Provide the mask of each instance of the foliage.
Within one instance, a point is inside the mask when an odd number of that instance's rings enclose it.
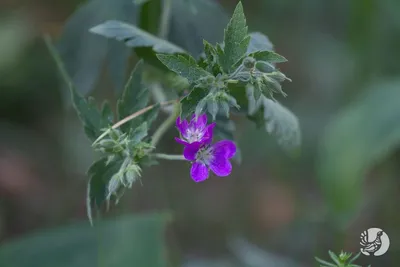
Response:
[[[87,136],[93,143],[93,148],[102,155],[88,170],[89,180],[87,194],[88,217],[92,222],[92,207],[99,209],[106,201],[107,207],[112,199],[117,203],[125,190],[140,179],[144,167],[154,164],[161,153],[154,153],[158,140],[173,123],[179,112],[172,112],[167,120],[149,137],[150,127],[157,116],[160,106],[175,103],[175,110],[180,111],[181,118],[208,113],[217,123],[216,132],[221,137],[232,140],[234,136],[234,129],[230,114],[245,115],[259,125],[264,124],[267,132],[277,137],[279,144],[289,150],[296,148],[300,145],[300,133],[297,118],[288,110],[275,100],[274,95],[286,96],[279,83],[289,79],[275,67],[276,63],[286,62],[285,58],[272,51],[272,45],[267,37],[260,33],[248,34],[247,26],[242,4],[239,2],[225,30],[223,42],[214,45],[204,40],[204,52],[197,60],[184,49],[134,25],[113,19],[105,21],[89,29],[91,33],[122,42],[129,48],[133,48],[136,54],[142,59],[133,70],[117,103],[117,113],[113,114],[108,104],[104,104],[101,111],[97,109],[93,99],[81,96],[75,88],[60,58],[48,39],[47,44],[71,92],[73,103],[84,126]],[[173,80],[185,85],[186,89],[175,90],[181,97],[176,100],[148,105],[150,90],[145,78],[150,65],[154,68],[160,69],[162,73],[175,73]],[[158,0],[138,4],[147,10],[158,7]],[[169,159],[180,159],[182,157],[172,156]],[[235,160],[240,161],[240,152]],[[162,12],[161,20],[165,19]],[[164,154],[162,159],[168,159]],[[153,27],[147,24],[148,29]],[[187,81],[182,83],[181,78]],[[114,117],[118,122],[113,122]]]
[[[0,248],[0,266],[26,267],[42,266],[73,267],[102,266],[104,267],[137,265],[161,267],[166,265],[164,250],[164,234],[165,226],[169,218],[169,214],[143,214],[126,216],[100,222],[94,227],[86,223],[77,223],[54,229],[36,233],[27,238],[10,242]]]
[[[359,265],[353,264],[359,257],[362,253],[360,252],[352,258],[352,253],[343,252],[343,251],[338,255],[337,255],[331,251],[329,251],[329,253],[330,257],[333,262],[333,263],[320,259],[316,257],[317,262],[321,264],[320,266],[323,267],[362,267]]]
[[[400,96],[399,81],[392,81],[371,86],[364,96],[338,114],[328,126],[321,145],[320,162],[318,172],[320,181],[328,203],[334,212],[333,216],[338,223],[346,223],[355,211],[355,207],[359,206],[362,195],[362,182],[370,168],[392,153],[398,146],[400,142],[400,128],[398,122],[400,107],[397,100]]]

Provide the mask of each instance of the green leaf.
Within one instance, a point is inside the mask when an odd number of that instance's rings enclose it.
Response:
[[[259,125],[263,125],[266,131],[270,134],[276,137],[278,142],[285,150],[295,152],[299,147],[301,143],[301,134],[300,129],[299,122],[296,116],[290,111],[279,103],[263,96],[262,95],[256,104],[255,110],[250,112],[249,118],[254,121]]]
[[[335,255],[332,251],[328,251],[329,254],[331,258],[337,265],[341,265],[341,263],[337,255]]]
[[[135,128],[131,134],[129,135],[131,136],[130,141],[136,144],[143,140],[148,134],[148,126],[146,121],[139,126],[140,127]]]
[[[400,80],[376,84],[368,88],[365,94],[339,113],[328,125],[321,144],[318,168],[318,176],[328,204],[333,211],[333,218],[338,223],[345,223],[353,217],[356,208],[361,204],[363,183],[368,170],[373,166],[395,151],[400,146],[400,106],[398,102],[400,98]]]
[[[104,202],[106,200],[108,183],[113,175],[118,172],[122,164],[122,160],[112,160],[110,163],[108,158],[105,157],[97,161],[92,164],[87,173],[89,180],[87,190],[86,203],[87,213],[89,220],[92,224],[93,220],[93,216],[92,211],[93,208],[98,209]]]
[[[284,57],[274,52],[264,50],[266,51],[258,51],[250,54],[248,55],[254,58],[258,61],[264,61],[272,63],[280,63],[287,62],[287,59]]]
[[[232,66],[240,59],[244,56],[247,50],[248,44],[249,46],[250,37],[247,32],[246,19],[243,11],[243,7],[241,2],[239,2],[235,9],[233,15],[224,32],[224,52],[219,57],[220,62],[225,72],[230,73]]]
[[[103,104],[101,111],[102,116],[102,120],[105,122],[109,122],[107,123],[111,124],[113,123],[114,115],[111,109],[111,107],[108,101],[105,101]]]
[[[92,34],[88,32],[89,28],[109,19],[119,19],[131,23],[136,23],[137,18],[138,8],[132,4],[132,0],[122,0],[114,1],[111,5],[109,0],[98,0],[94,1],[86,1],[71,15],[63,26],[63,29],[60,37],[56,44],[56,46],[65,65],[67,71],[73,79],[74,84],[79,92],[84,95],[91,91],[95,85],[106,62],[108,70],[115,89],[121,89],[126,79],[125,72],[127,65],[129,56],[131,52],[129,48],[125,47],[113,40],[108,40]]]
[[[91,32],[108,38],[112,38],[117,40],[122,41],[129,47],[152,47],[155,52],[161,53],[165,53],[169,54],[176,53],[186,53],[183,49],[171,43],[170,43],[142,30],[136,26],[119,21],[115,20],[109,20],[105,22],[94,27],[89,30]]]
[[[83,97],[74,89],[70,88],[73,105],[82,123],[83,123],[84,131],[89,140],[94,141],[97,137],[101,135],[103,129],[108,127],[110,125],[105,121],[104,121],[101,114],[96,105],[94,98],[90,97],[87,100]]]
[[[175,55],[157,54],[158,59],[167,67],[172,71],[185,78],[191,83],[195,82],[201,78],[208,76],[213,76],[203,69],[198,66],[195,59],[189,55],[184,56],[180,55]]]
[[[143,79],[144,64],[143,61],[139,61],[136,66],[131,73],[129,80],[128,80],[121,98],[117,103],[118,116],[119,120],[121,120],[126,117],[146,107],[148,103],[149,99],[149,92],[147,86],[144,84]],[[153,116],[155,111],[158,112],[158,107],[156,106],[142,115],[141,115],[121,126],[121,128],[127,131],[130,129],[137,127],[144,121],[148,118],[151,113]],[[151,123],[154,119],[153,117],[152,121],[148,121],[148,125],[150,128]]]
[[[205,89],[197,87],[193,89],[190,93],[181,100],[181,115],[179,115],[183,118],[186,118],[195,112],[197,106],[200,101],[207,95],[207,91]]]
[[[216,76],[223,73],[222,67],[219,64],[218,54],[217,49],[205,40],[203,40],[204,48],[204,57],[203,61],[199,61],[204,64],[204,68],[209,72]]]
[[[14,267],[51,267],[78,267],[99,266],[104,267],[127,266],[135,265],[140,266],[167,267],[167,261],[165,255],[165,227],[171,216],[165,213],[150,213],[124,216],[111,220],[104,220],[92,227],[86,222],[81,222],[58,228],[37,232],[25,238],[2,244],[0,248],[0,265]]]
[[[60,72],[70,91],[73,105],[80,119],[83,124],[84,130],[88,138],[93,142],[101,133],[102,129],[109,126],[109,122],[108,118],[103,119],[102,113],[97,108],[93,98],[89,96],[88,101],[78,93],[70,77],[69,76],[61,59],[55,48],[51,42],[50,38],[47,35],[44,40]]]
[[[321,264],[323,264],[323,267],[337,267],[337,265],[331,263],[324,260],[320,259],[316,257],[315,256],[316,261],[317,261]]]

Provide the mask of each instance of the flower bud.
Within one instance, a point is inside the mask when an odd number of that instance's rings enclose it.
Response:
[[[291,81],[291,79],[287,78],[282,72],[278,71],[273,71],[275,72],[267,73],[268,77],[272,78],[280,82],[284,82],[282,81],[287,80]]]
[[[255,65],[256,69],[264,73],[269,73],[274,71],[275,69],[275,67],[271,64],[267,62],[263,61],[257,61]]]
[[[256,60],[252,57],[246,57],[243,61],[243,66],[244,66],[249,69],[253,68],[255,66],[256,62]]]

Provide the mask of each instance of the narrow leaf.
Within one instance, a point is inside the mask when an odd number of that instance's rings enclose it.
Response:
[[[335,255],[332,251],[328,251],[329,254],[331,258],[337,265],[341,265],[341,263],[338,257],[338,256]]]
[[[315,256],[316,262],[317,260],[320,264],[324,264],[324,267],[337,267],[337,265],[331,263],[324,260],[320,259],[316,257]]]
[[[181,100],[181,116],[182,118],[186,118],[195,112],[196,108],[198,104],[207,94],[206,90],[201,88],[194,88],[188,95]]]
[[[184,56],[180,55],[174,55],[158,54],[157,56],[160,61],[167,67],[172,71],[185,78],[191,83],[196,81],[203,77],[212,75],[205,70],[198,66],[195,59],[189,55]]]

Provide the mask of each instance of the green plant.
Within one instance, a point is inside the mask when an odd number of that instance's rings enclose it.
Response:
[[[316,257],[317,262],[321,264],[320,266],[323,267],[362,267],[359,265],[357,265],[353,263],[358,259],[361,254],[361,252],[352,257],[352,253],[343,252],[343,251],[338,255],[331,251],[329,251],[329,254],[331,259],[333,263],[320,259]],[[371,265],[367,266],[370,267],[370,266]]]

